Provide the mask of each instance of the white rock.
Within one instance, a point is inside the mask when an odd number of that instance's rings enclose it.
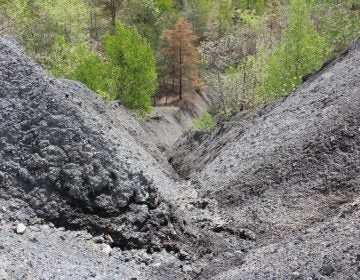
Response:
[[[193,270],[192,266],[188,265],[184,265],[183,267],[183,271],[187,273],[194,271]]]
[[[40,226],[41,230],[46,231],[50,230],[50,229],[49,225],[43,224],[45,225],[42,225]]]
[[[102,252],[103,252],[108,255],[110,255],[112,250],[112,249],[109,245],[105,244],[101,244],[102,246]]]
[[[21,235],[25,233],[26,230],[26,226],[24,224],[20,223],[17,225],[16,232],[17,234],[21,234]]]

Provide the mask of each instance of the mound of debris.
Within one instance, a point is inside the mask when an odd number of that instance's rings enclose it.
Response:
[[[4,38],[0,38],[0,183],[1,189],[0,198],[7,201],[10,207],[31,209],[33,217],[39,217],[53,223],[57,226],[64,226],[71,229],[88,229],[95,233],[109,233],[114,240],[114,245],[124,248],[159,248],[163,239],[167,238],[171,231],[168,207],[161,199],[157,187],[171,184],[167,176],[168,171],[161,164],[160,155],[150,155],[151,144],[145,149],[139,142],[140,132],[135,133],[118,122],[118,115],[122,113],[120,121],[136,123],[136,120],[116,103],[112,103],[110,108],[95,95],[79,83],[62,80],[56,80],[48,76],[26,56],[16,43]],[[33,222],[20,213],[18,219],[28,219],[27,223]]]
[[[224,215],[230,222],[223,230],[247,229],[255,235],[258,249],[248,253],[242,266],[218,275],[214,279],[290,279],[326,279],[322,275],[330,276],[334,279],[356,279],[348,278],[356,269],[340,269],[341,265],[348,266],[356,260],[360,249],[360,244],[345,232],[358,236],[360,225],[357,202],[360,191],[360,39],[346,53],[328,63],[318,72],[306,77],[307,81],[296,91],[284,98],[257,111],[241,113],[211,133],[187,134],[175,144],[169,156],[169,161],[181,176],[190,180],[197,185],[200,196],[215,199],[221,206]],[[354,242],[350,248],[348,242]],[[345,255],[338,256],[341,251]],[[346,231],[341,227],[346,225]],[[321,265],[327,266],[322,270]]]

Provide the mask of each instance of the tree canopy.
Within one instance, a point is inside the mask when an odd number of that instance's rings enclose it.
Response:
[[[196,98],[196,93],[207,88],[213,95],[211,99],[218,113],[230,114],[265,103],[285,95],[301,84],[303,75],[318,69],[329,58],[340,53],[360,35],[360,5],[355,0],[285,0],[88,0],[2,0],[0,4],[0,34],[9,34],[16,37],[32,57],[47,70],[58,77],[79,80],[105,99],[121,99],[128,108],[145,113],[150,112],[153,104],[164,97],[181,98],[185,93]]]
[[[121,99],[128,108],[133,109],[139,109],[147,112],[151,111],[151,97],[155,94],[157,77],[154,56],[151,48],[147,41],[139,35],[136,29],[127,27],[120,23],[116,25],[115,34],[107,34],[104,38],[104,45],[105,53],[111,62],[118,70],[117,81],[118,81],[116,97]]]

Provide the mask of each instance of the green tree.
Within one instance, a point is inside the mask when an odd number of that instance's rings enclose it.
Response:
[[[102,11],[102,14],[107,17],[110,21],[112,28],[115,29],[117,21],[117,14],[122,4],[123,0],[91,0],[95,6],[100,7]]]
[[[121,98],[127,108],[143,111],[145,113],[150,112],[152,108],[151,103],[151,99],[155,92],[157,85],[157,77],[154,56],[150,46],[145,39],[143,39],[135,29],[131,27],[126,27],[122,24],[117,24],[114,35],[108,34],[104,37],[104,45],[105,53],[113,65],[119,69],[118,80],[118,89],[115,98]]]
[[[64,36],[57,35],[51,52],[48,61],[47,68],[54,76],[79,81],[105,99],[112,99],[116,91],[116,79],[113,78],[118,76],[118,68],[103,60],[97,52],[91,51],[85,43],[81,43],[72,49],[70,44],[65,40]]]
[[[201,38],[203,38],[208,28],[208,25],[210,21],[211,17],[210,18],[210,13],[214,5],[214,0],[187,0],[185,5],[186,9],[186,16],[191,22],[193,26],[193,28],[196,34]]]
[[[234,11],[233,9],[231,0],[222,0],[218,2],[219,7],[218,5],[219,10],[217,18],[218,24],[218,34],[222,34],[231,28],[232,24],[232,20],[234,15]]]
[[[269,60],[267,66],[268,74],[261,91],[266,99],[271,99],[282,96],[288,92],[295,89],[301,82],[304,75],[319,68],[323,63],[327,55],[326,51],[327,49],[325,40],[315,29],[310,19],[312,6],[307,1],[299,0],[292,0],[291,4],[290,21],[278,45]]]
[[[68,79],[80,81],[103,98],[106,99],[111,99],[115,96],[116,92],[116,78],[119,74],[119,69],[107,62],[102,60],[100,56],[97,52],[91,51],[85,43],[83,43],[78,45],[70,55],[70,61],[75,62],[76,66],[72,70],[67,76]]]
[[[66,78],[69,73],[70,73],[71,69],[72,62],[70,62],[71,44],[67,42],[64,36],[57,34],[54,39],[54,43],[48,55],[48,58],[44,64],[46,69],[51,72],[54,76],[59,77]]]
[[[360,36],[360,2],[356,0],[342,0],[334,1],[316,0],[316,6],[314,15],[319,22],[320,30],[329,43],[330,53],[332,55],[342,52],[346,48],[347,48],[352,41]]]

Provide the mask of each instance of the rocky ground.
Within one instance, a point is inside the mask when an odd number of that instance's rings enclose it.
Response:
[[[186,133],[175,144],[189,118],[180,119],[177,112],[157,112],[147,122],[139,121],[117,102],[104,103],[80,83],[52,78],[30,60],[15,42],[7,38],[0,39],[0,279],[302,279],[360,279],[360,199],[359,179],[360,127],[360,40],[341,57],[329,63],[321,71],[310,76],[300,89],[279,101],[255,111],[242,113],[211,133]],[[166,130],[172,123],[176,128]],[[162,139],[160,131],[166,131]]]

